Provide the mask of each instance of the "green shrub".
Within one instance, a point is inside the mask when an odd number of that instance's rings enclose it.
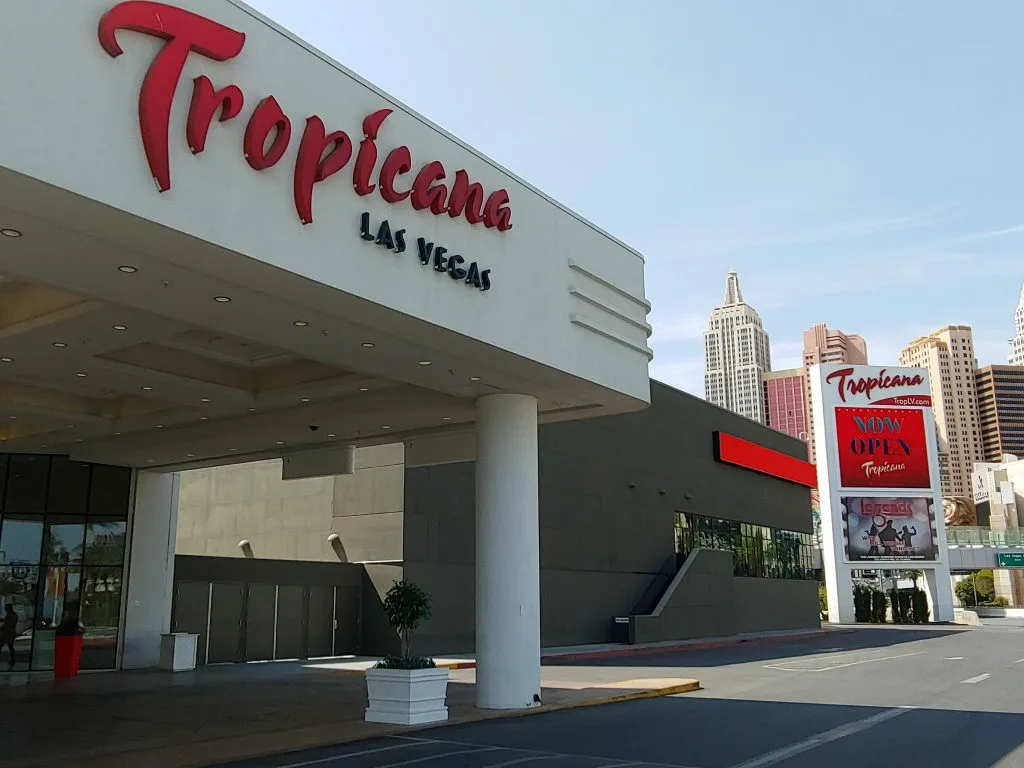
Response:
[[[828,617],[828,603],[826,586],[819,582],[818,587],[819,610],[823,619]]]
[[[886,623],[887,601],[886,596],[884,592],[876,589],[871,592],[872,621],[876,623]]]
[[[900,594],[897,589],[894,588],[889,591],[889,600],[891,608],[893,622],[899,624],[905,623],[905,618],[902,609],[900,598]]]
[[[913,623],[920,624],[927,623],[929,619],[929,611],[926,593],[920,589],[915,589],[911,595],[911,607]]]
[[[858,622],[871,622],[872,618],[872,591],[870,587],[860,583],[855,583],[853,588],[854,594],[855,620]]]
[[[413,582],[403,580],[395,582],[386,594],[383,603],[384,612],[390,624],[397,632],[401,640],[401,655],[397,657],[387,657],[378,662],[377,667],[389,669],[415,669],[434,668],[432,659],[410,656],[410,642],[412,634],[419,625],[431,617],[431,600],[429,595]]]

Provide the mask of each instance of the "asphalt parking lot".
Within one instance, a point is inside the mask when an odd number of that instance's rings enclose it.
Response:
[[[627,664],[640,676],[651,674],[699,677],[706,689],[697,693],[413,732],[407,735],[231,764],[236,768],[399,768],[497,768],[516,765],[539,768],[757,768],[776,765],[791,768],[832,766],[993,768],[1024,764],[1024,627],[1004,624],[975,629],[943,628],[871,628],[804,641],[588,662],[595,679]]]

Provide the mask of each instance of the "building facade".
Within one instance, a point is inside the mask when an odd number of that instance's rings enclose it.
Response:
[[[765,410],[767,425],[775,429],[805,442],[809,440],[811,429],[806,399],[806,374],[803,368],[779,370],[764,373]]]
[[[538,426],[548,422],[635,412],[650,405],[648,303],[641,255],[256,12],[235,0],[75,0],[5,4],[0,49],[0,451],[9,457],[0,523],[0,578],[17,614],[17,635],[34,646],[17,660],[22,672],[45,667],[52,624],[88,623],[87,642],[102,638],[114,652],[93,656],[116,668],[157,667],[172,614],[178,497],[182,470],[280,459],[288,478],[351,475],[357,450],[423,436],[473,435],[474,567],[468,588],[476,597],[477,704],[488,709],[531,707],[540,692],[540,591]],[[297,536],[308,507],[291,497],[279,499],[281,530]],[[124,480],[126,494],[93,495]],[[113,632],[111,602],[120,602]]]
[[[939,329],[929,335],[912,340],[900,353],[900,366],[927,368],[929,374],[938,444],[943,495],[948,497],[971,498],[972,489],[971,478],[974,464],[984,460],[984,452],[979,414],[975,372],[977,368],[971,327],[963,325],[951,325]]]
[[[616,618],[627,620],[634,641],[650,641],[818,626],[809,486],[767,474],[773,467],[742,466],[721,447],[730,437],[756,444],[782,464],[805,456],[803,443],[653,381],[651,407],[637,414],[544,425],[539,429],[541,640],[544,647],[618,641]],[[279,461],[183,472],[179,513],[175,630],[199,632],[204,649],[209,628],[211,662],[264,659],[275,649],[294,656],[304,637],[326,656],[333,641],[319,626],[333,615],[339,618],[333,652],[375,654],[393,651],[395,639],[378,614],[379,597],[395,578],[409,578],[433,597],[433,616],[416,634],[417,651],[430,654],[470,652],[474,649],[475,485],[477,470],[471,434],[359,449],[351,476],[282,481]],[[244,616],[262,617],[248,627]]]
[[[985,462],[1001,462],[1006,454],[1024,457],[1024,366],[1012,365],[992,365],[976,370],[976,384],[979,422]]]
[[[1015,333],[1013,338],[1010,343],[1011,347],[1011,351],[1008,360],[1009,365],[1024,366],[1024,288],[1022,288],[1020,298],[1015,311]]]
[[[765,423],[763,385],[764,374],[771,369],[769,338],[757,311],[743,300],[737,272],[729,271],[724,302],[711,311],[707,331],[703,333],[705,358],[704,365],[705,397],[709,402],[761,423]]]
[[[845,363],[856,365],[868,365],[867,343],[860,335],[849,335],[839,330],[829,328],[824,324],[816,324],[803,333],[803,360],[805,375],[814,364]],[[810,415],[813,411],[813,399],[809,376],[804,376],[805,412]],[[808,427],[809,456],[813,464],[816,460],[816,451],[814,431]]]

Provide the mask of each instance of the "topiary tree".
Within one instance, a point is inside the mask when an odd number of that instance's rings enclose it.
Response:
[[[378,667],[396,669],[419,669],[432,668],[436,665],[430,658],[410,656],[410,643],[412,635],[419,625],[431,617],[431,597],[412,581],[402,580],[395,582],[386,594],[383,603],[384,612],[389,622],[399,635],[401,642],[401,655],[397,657],[386,657],[378,663]]]

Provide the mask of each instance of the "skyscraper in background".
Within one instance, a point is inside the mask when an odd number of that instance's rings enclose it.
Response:
[[[713,309],[709,317],[708,330],[704,332],[705,355],[704,374],[706,399],[712,403],[765,424],[763,384],[764,373],[771,369],[769,339],[757,311],[743,301],[737,273],[731,270],[728,274],[724,303]]]
[[[847,334],[839,330],[829,329],[824,323],[818,323],[803,333],[803,360],[805,373],[815,364],[844,363],[859,365],[868,364],[867,342],[859,335]],[[812,398],[810,388],[810,377],[805,375],[804,380],[804,393],[806,413],[812,414]],[[816,462],[816,450],[814,442],[813,430],[808,430],[809,455],[812,462]]]
[[[900,365],[925,368],[929,373],[940,458],[943,494],[948,497],[972,498],[972,475],[974,463],[984,461],[976,382],[977,361],[975,357],[971,327],[962,325],[951,325],[939,329],[931,334],[911,341],[900,354]]]
[[[1024,366],[1024,289],[1023,287],[1015,313],[1015,335],[1011,342],[1011,353],[1008,359],[1009,365],[1015,365]]]
[[[768,426],[802,440],[807,441],[811,432],[809,412],[806,407],[806,376],[803,367],[764,373],[765,407],[766,417]]]
[[[977,370],[975,375],[977,392],[980,430],[985,462],[1003,462],[1004,455],[1011,454],[1024,459],[1024,366],[1010,365],[992,365]]]

